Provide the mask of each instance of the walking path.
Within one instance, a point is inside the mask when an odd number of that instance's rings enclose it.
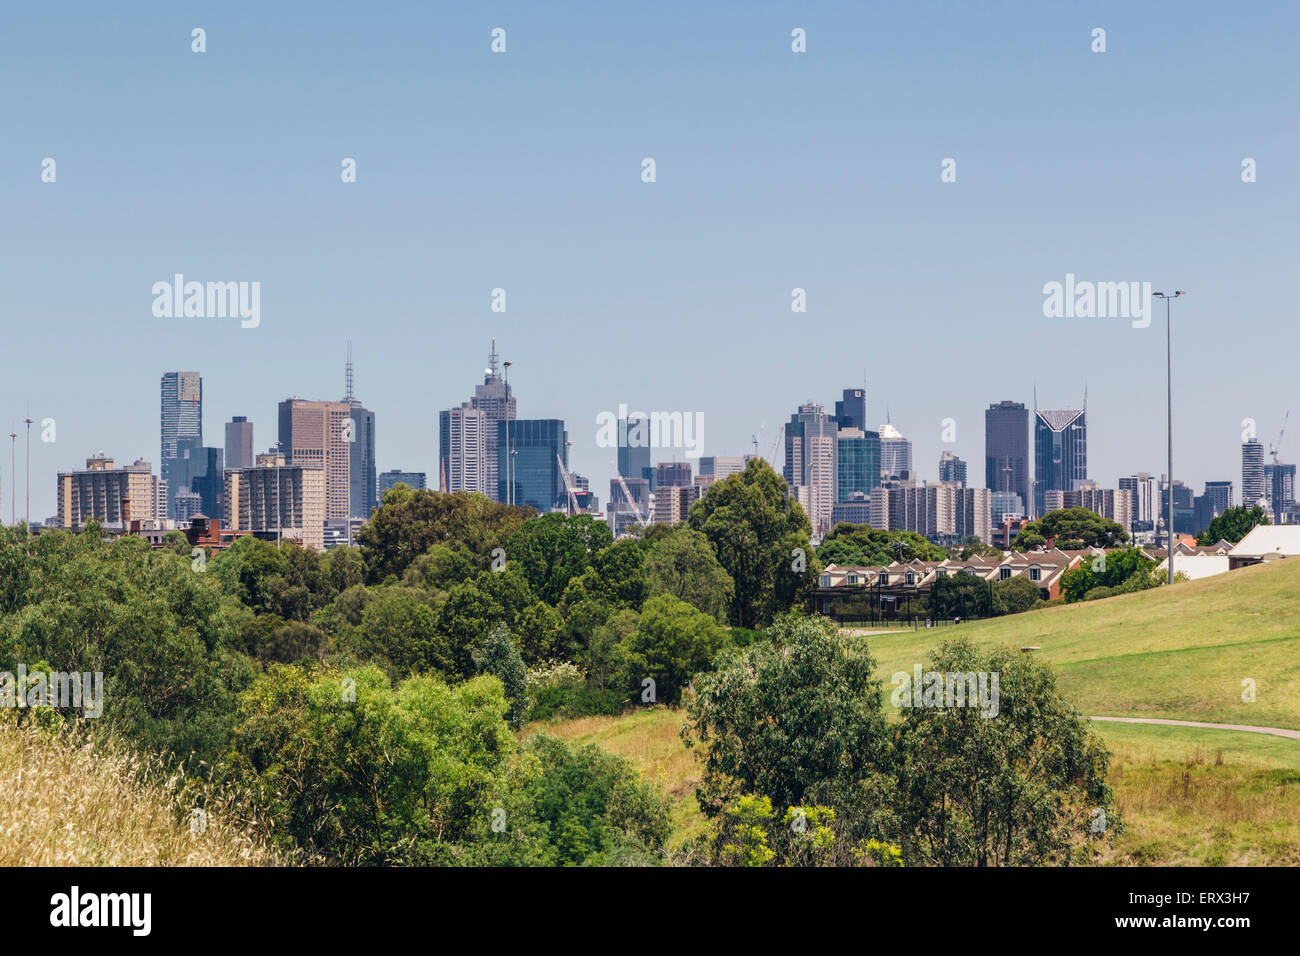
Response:
[[[1300,730],[1232,724],[1187,721],[1164,719],[1103,716],[1090,716],[1090,720],[1128,723],[1165,725],[1250,732],[1275,735],[1300,740]]]

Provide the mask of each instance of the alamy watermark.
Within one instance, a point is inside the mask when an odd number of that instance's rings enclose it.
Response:
[[[921,664],[916,664],[912,674],[897,672],[891,677],[891,684],[897,684],[891,696],[891,703],[896,708],[953,708],[960,707],[979,708],[981,718],[995,718],[999,711],[999,672],[922,672]]]
[[[626,447],[635,447],[684,449],[685,457],[694,458],[701,456],[703,444],[704,412],[658,411],[647,413],[634,411],[629,414],[627,405],[620,403],[617,413],[603,410],[596,417],[596,443],[598,447],[611,448],[619,447],[621,423],[626,423]]]
[[[35,672],[29,674],[25,664],[19,664],[16,672],[0,671],[0,707],[15,708],[28,708],[47,707],[63,709],[81,709],[86,718],[97,718],[103,714],[103,672]]]
[[[257,328],[260,324],[260,281],[212,282],[185,281],[183,274],[175,273],[172,282],[160,281],[153,284],[151,292],[155,296],[152,306],[152,314],[158,318],[241,318],[241,328]]]
[[[1152,294],[1150,282],[1109,282],[1077,281],[1074,273],[1066,273],[1065,282],[1049,281],[1042,288],[1044,297],[1043,314],[1049,318],[1131,318],[1133,328],[1147,328],[1151,322],[1151,304]]]

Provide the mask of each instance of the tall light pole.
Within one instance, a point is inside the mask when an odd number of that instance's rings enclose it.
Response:
[[[16,441],[17,433],[13,431],[8,435],[11,439],[11,525],[16,526]]]
[[[1172,445],[1172,385],[1171,300],[1186,293],[1178,289],[1172,295],[1156,291],[1153,296],[1165,299],[1167,308],[1167,415],[1168,443],[1168,507],[1167,532],[1167,567],[1169,584],[1174,583],[1174,492],[1172,464],[1173,460]]]
[[[30,428],[33,420],[30,417],[30,408],[28,408],[28,416],[25,420],[26,426],[26,469],[25,488],[26,504],[25,511],[26,515],[25,519],[27,531],[30,535]]]
[[[505,395],[504,401],[503,418],[506,424],[505,434],[506,442],[506,462],[507,504],[513,504],[513,484],[511,478],[511,457],[509,441],[509,418],[510,396],[508,377],[508,372],[513,362],[503,361],[504,373]]]

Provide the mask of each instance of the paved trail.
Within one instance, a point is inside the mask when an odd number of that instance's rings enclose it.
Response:
[[[1288,738],[1300,740],[1300,730],[1244,725],[1200,722],[1162,719],[1102,716],[1090,716],[1090,720],[1127,723],[1165,725],[1240,731],[1275,735]]]

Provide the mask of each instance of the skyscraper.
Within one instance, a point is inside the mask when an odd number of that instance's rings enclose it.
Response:
[[[641,478],[644,470],[651,467],[649,423],[646,418],[633,415],[618,421],[618,456],[617,463],[618,473],[626,478],[631,477]]]
[[[1295,503],[1295,486],[1297,469],[1295,464],[1273,463],[1264,466],[1266,494],[1272,509],[1271,520],[1274,524],[1289,523],[1289,518]]]
[[[1035,516],[1040,517],[1045,513],[1044,496],[1048,490],[1074,491],[1087,476],[1087,451],[1086,410],[1036,410],[1035,429],[1035,479],[1034,498]]]
[[[325,520],[349,518],[351,444],[347,438],[352,427],[351,407],[341,402],[309,401],[293,398],[280,402],[278,418],[280,449],[288,464],[322,468],[325,473]]]
[[[879,432],[881,447],[881,478],[892,478],[907,479],[912,477],[912,445],[909,439],[904,438],[896,427],[888,422],[879,426]]]
[[[691,465],[687,462],[662,462],[656,466],[656,480],[655,484],[656,492],[659,488],[668,487],[690,487],[692,483],[692,472]]]
[[[1158,515],[1162,513],[1159,503],[1159,492],[1157,479],[1149,473],[1142,472],[1134,475],[1120,478],[1118,482],[1119,489],[1129,491],[1133,496],[1133,515],[1135,524],[1146,530],[1154,530]]]
[[[498,356],[493,339],[483,385],[476,386],[471,405],[483,412],[483,470],[485,486],[490,497],[502,489],[497,470],[499,464],[498,439],[505,434],[498,427],[498,422],[516,419],[516,402],[512,391],[498,373]]]
[[[548,419],[544,420],[503,420],[497,422],[498,436],[498,500],[520,506],[530,506],[542,513],[567,506],[567,493],[559,465],[562,460],[568,470],[568,448],[567,433],[562,420]],[[513,488],[507,488],[507,480],[512,484]],[[507,462],[507,447],[511,458]]]
[[[448,493],[466,491],[481,493],[497,501],[499,489],[488,485],[486,451],[487,446],[485,413],[466,401],[460,406],[440,412],[440,459],[439,490]],[[494,462],[491,473],[496,474],[497,470]],[[497,447],[494,439],[492,447]]]
[[[172,462],[170,483],[168,488],[175,519],[185,519],[198,512],[208,517],[220,517],[223,513],[224,481],[224,456],[222,448],[203,446],[200,438],[182,438],[176,442],[176,457]],[[176,502],[183,497],[187,500],[183,507]],[[191,494],[199,497],[197,502],[190,500]]]
[[[950,451],[945,450],[941,454],[939,465],[939,481],[944,482],[958,482],[963,490],[967,487],[967,463]]]
[[[835,502],[843,504],[854,500],[855,493],[859,492],[864,496],[869,496],[872,489],[881,485],[881,445],[879,433],[872,431],[865,431],[857,427],[845,427],[841,425],[837,433],[837,484]]]
[[[175,517],[175,509],[170,503],[171,496],[178,490],[170,481],[170,473],[177,456],[177,441],[186,438],[195,438],[202,445],[202,385],[200,372],[165,372],[161,379],[161,440],[160,473],[162,480],[168,483],[168,517]]]
[[[391,470],[378,474],[378,486],[379,500],[382,504],[384,494],[398,484],[405,484],[413,489],[422,490],[427,488],[426,476],[425,472],[406,472],[398,470]]]
[[[225,444],[224,448],[225,468],[232,469],[252,467],[254,463],[254,443],[253,424],[244,416],[234,416],[225,426]]]
[[[844,389],[842,393],[843,398],[835,403],[835,417],[840,428],[851,428],[858,429],[864,432],[868,431],[866,415],[866,398],[864,389]]]
[[[1029,412],[1023,403],[1005,400],[987,407],[985,414],[985,429],[986,463],[985,486],[994,491],[1019,495],[1024,508],[1031,507],[1029,453]]]
[[[822,405],[810,401],[800,406],[785,426],[785,465],[783,471],[792,496],[804,507],[815,533],[829,531],[836,494],[837,424],[834,416],[827,415]]]
[[[351,517],[367,519],[378,503],[375,451],[375,414],[366,408],[354,395],[351,343],[348,343],[345,377],[346,393],[341,402],[350,408],[349,512]]]
[[[1269,490],[1266,486],[1264,471],[1264,445],[1257,440],[1242,443],[1242,505],[1248,508],[1261,503],[1267,496]]]

